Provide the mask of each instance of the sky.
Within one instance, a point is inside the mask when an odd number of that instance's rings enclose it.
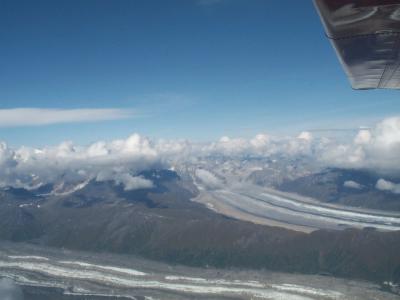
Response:
[[[361,126],[369,126],[385,118],[400,115],[398,91],[388,90],[353,91],[326,37],[312,1],[270,0],[114,0],[61,0],[41,1],[0,0],[0,140],[16,147],[24,145],[33,146],[56,145],[67,139],[79,144],[89,144],[95,141],[125,138],[135,132],[153,138],[177,139],[182,138],[198,141],[211,141],[223,136],[249,137],[261,132],[288,135],[296,135],[303,130],[355,129]]]

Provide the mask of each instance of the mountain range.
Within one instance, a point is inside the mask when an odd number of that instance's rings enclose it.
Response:
[[[400,282],[400,232],[381,232],[372,228],[336,230],[317,230],[311,233],[306,233],[275,227],[256,224],[227,217],[191,200],[199,191],[189,176],[181,176],[173,170],[154,169],[140,173],[142,177],[153,181],[153,187],[149,189],[127,190],[114,182],[91,180],[72,192],[58,195],[52,192],[30,191],[23,189],[7,188],[0,191],[0,238],[16,242],[26,242],[42,245],[99,252],[108,252],[137,255],[151,259],[176,264],[207,267],[269,269],[279,271],[313,274],[329,274],[341,277],[365,279],[381,283],[385,281]],[[332,170],[333,178],[341,178],[337,170]],[[282,183],[281,188],[288,189],[288,183]],[[312,179],[308,177],[293,182]]]

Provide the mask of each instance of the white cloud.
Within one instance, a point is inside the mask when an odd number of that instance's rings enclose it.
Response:
[[[121,185],[123,186],[125,191],[135,190],[140,189],[146,189],[154,187],[154,185],[152,181],[144,178],[141,176],[132,176],[132,175],[128,173],[108,172],[108,173],[103,171],[98,174],[96,178],[97,181],[114,181],[117,185]]]
[[[376,188],[380,190],[385,191],[391,192],[395,194],[400,194],[400,184],[398,184],[385,180],[381,178],[381,179],[378,180],[376,184]]]
[[[0,109],[0,127],[34,126],[45,125],[60,123],[89,122],[109,120],[114,120],[128,118],[135,116],[134,112],[131,110],[127,110],[111,108],[95,109],[56,109],[34,108],[15,108],[11,109]]]
[[[146,189],[154,187],[153,182],[140,176],[136,176],[134,177],[129,174],[125,173],[121,178],[121,182],[124,186],[124,190],[129,191],[127,190]]]
[[[308,141],[311,141],[313,138],[312,134],[310,132],[304,131],[300,133],[297,138],[300,139]]]
[[[219,141],[218,141],[205,146],[203,150],[207,152],[226,155],[236,155],[244,153],[249,151],[249,145],[247,140],[242,138],[231,138],[226,136],[219,138]]]
[[[13,159],[14,153],[7,145],[6,143],[2,142],[0,142],[0,166],[7,167],[9,167],[13,165],[14,163]]]
[[[222,181],[215,176],[215,175],[208,171],[203,169],[197,169],[195,172],[196,177],[206,186],[211,189],[217,189],[222,187]]]
[[[345,187],[355,189],[362,189],[364,186],[354,181],[350,180],[346,181],[345,181],[343,185]]]
[[[372,136],[370,130],[363,129],[359,131],[354,140],[354,143],[359,145],[363,145],[367,144],[371,142]]]
[[[250,144],[256,148],[262,148],[267,146],[270,141],[270,137],[268,135],[264,134],[257,134],[254,138],[250,140]]]
[[[377,125],[374,130],[375,136],[375,144],[380,147],[385,148],[389,148],[394,147],[398,148],[400,144],[400,117],[392,117],[386,119],[379,123]]]
[[[348,168],[362,168],[371,169],[378,172],[387,173],[395,173],[400,172],[400,117],[394,117],[385,119],[369,130],[361,129],[352,143],[344,144],[332,144],[325,148],[322,154],[322,159],[327,164]]]

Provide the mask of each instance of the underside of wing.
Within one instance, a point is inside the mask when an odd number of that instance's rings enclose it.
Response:
[[[379,88],[400,89],[400,0],[358,0],[354,1],[344,0],[314,0],[315,5],[321,17],[326,33],[337,53],[339,59],[354,89],[374,89]]]

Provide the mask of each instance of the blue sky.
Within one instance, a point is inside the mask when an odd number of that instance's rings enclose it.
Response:
[[[352,90],[324,33],[319,19],[311,1],[219,0],[164,0],[110,1],[106,0],[64,1],[35,1],[1,0],[0,8],[0,109],[27,108],[50,109],[115,109],[132,112],[130,116],[119,119],[85,122],[78,121],[43,125],[25,123],[17,125],[0,126],[0,139],[12,145],[46,145],[68,140],[83,144],[98,140],[107,140],[124,137],[134,132],[155,138],[185,138],[193,140],[212,140],[221,136],[250,136],[259,132],[295,134],[301,130],[327,128],[354,128],[372,123],[387,116],[399,115],[400,109],[398,92],[390,90],[360,91]]]

